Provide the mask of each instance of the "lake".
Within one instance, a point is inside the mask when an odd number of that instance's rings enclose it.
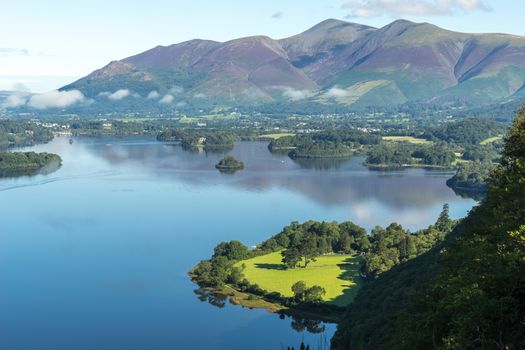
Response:
[[[418,169],[391,171],[371,171],[361,165],[363,158],[357,157],[343,161],[295,161],[284,155],[271,155],[265,142],[241,142],[229,153],[245,163],[245,169],[234,174],[222,174],[213,167],[225,154],[185,151],[178,145],[160,143],[149,137],[107,138],[78,138],[70,145],[67,138],[59,137],[50,143],[25,149],[58,153],[63,158],[63,166],[53,174],[0,180],[0,348],[10,350],[202,349],[279,349],[299,345],[302,340],[314,344],[329,340],[335,331],[334,324],[306,324],[314,333],[310,333],[300,321],[259,310],[250,310],[198,294],[186,272],[200,260],[209,257],[214,246],[221,241],[237,239],[251,247],[274,234],[292,221],[321,220],[350,220],[370,230],[376,225],[385,226],[394,221],[413,230],[427,226],[435,221],[444,203],[449,203],[451,217],[464,217],[476,201],[458,196],[444,184],[453,172]]]

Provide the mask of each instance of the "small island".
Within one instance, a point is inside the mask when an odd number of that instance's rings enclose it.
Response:
[[[243,162],[236,159],[232,156],[227,156],[222,159],[215,166],[218,170],[226,172],[234,172],[238,170],[240,170],[244,168],[244,164]]]
[[[28,176],[40,173],[51,173],[60,167],[62,159],[58,155],[49,153],[21,152],[0,152],[0,177]]]

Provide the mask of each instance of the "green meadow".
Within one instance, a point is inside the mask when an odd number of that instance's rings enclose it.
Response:
[[[410,136],[383,136],[382,139],[386,141],[401,142],[408,142],[414,144],[430,144],[431,142],[427,140]]]
[[[268,292],[278,292],[285,296],[292,296],[291,286],[295,283],[301,280],[305,282],[308,287],[315,285],[323,287],[326,291],[323,299],[328,302],[340,306],[348,305],[354,299],[360,284],[359,270],[361,263],[361,257],[348,255],[328,255],[318,257],[315,262],[311,262],[307,268],[298,267],[294,269],[285,269],[284,265],[281,261],[281,256],[280,252],[274,252],[269,254],[241,261],[237,263],[238,266],[245,265],[244,272],[245,278],[251,283],[255,283]]]
[[[486,145],[492,143],[493,143],[502,139],[503,138],[500,134],[500,136],[491,137],[484,140],[479,143],[482,145]]]
[[[262,139],[278,139],[283,137],[294,136],[296,135],[293,133],[275,133],[273,134],[267,134],[261,135],[257,138]]]

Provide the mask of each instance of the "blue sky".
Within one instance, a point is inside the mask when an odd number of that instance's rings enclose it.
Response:
[[[42,92],[57,88],[100,67],[115,59],[119,59],[141,52],[157,45],[167,45],[195,38],[203,38],[223,41],[244,36],[263,34],[275,38],[286,37],[300,32],[327,18],[334,18],[381,27],[398,18],[403,18],[418,22],[430,22],[447,29],[466,32],[502,32],[520,35],[525,35],[522,17],[525,12],[525,2],[513,0],[267,0],[263,1],[231,0],[138,1],[128,0],[92,0],[83,2],[59,0],[20,0],[3,6],[0,16],[0,31],[4,33],[0,39],[0,90],[21,89],[25,87],[31,91]]]

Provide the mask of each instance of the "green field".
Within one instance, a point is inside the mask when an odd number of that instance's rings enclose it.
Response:
[[[323,287],[326,291],[324,298],[325,301],[341,306],[347,305],[353,300],[358,289],[360,281],[359,272],[361,258],[356,256],[344,255],[331,255],[318,257],[316,262],[310,263],[307,268],[284,269],[284,266],[281,261],[281,256],[280,252],[273,253],[238,262],[238,266],[245,264],[244,274],[246,279],[252,283],[255,283],[268,292],[278,292],[285,296],[292,296],[291,286],[296,282],[301,280],[305,282],[308,287],[315,285]]]
[[[270,134],[260,135],[259,138],[264,139],[278,139],[284,137],[291,136],[295,136],[295,134],[291,133],[276,133],[274,134]]]
[[[408,142],[414,144],[427,144],[431,143],[430,141],[423,139],[417,138],[410,136],[384,136],[381,138],[385,141],[402,142]]]
[[[490,143],[492,143],[498,141],[502,139],[502,136],[497,136],[495,137],[491,137],[484,140],[479,143],[482,145],[486,145]]]

